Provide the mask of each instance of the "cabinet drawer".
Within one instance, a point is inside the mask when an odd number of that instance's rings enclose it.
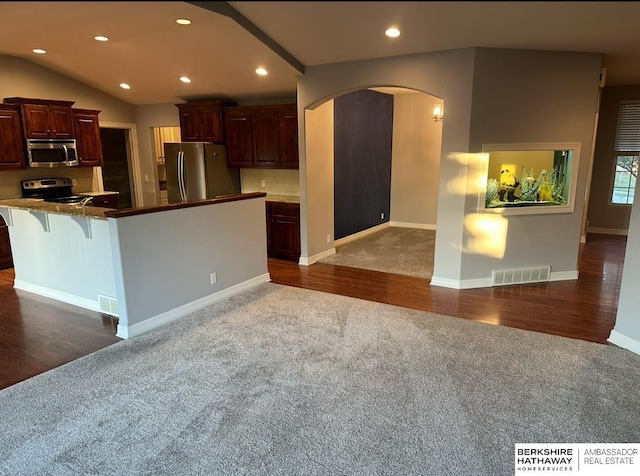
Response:
[[[271,209],[271,214],[275,216],[295,217],[299,217],[300,211],[300,206],[298,203],[278,202],[269,202]]]

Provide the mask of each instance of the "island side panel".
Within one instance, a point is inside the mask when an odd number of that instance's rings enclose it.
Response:
[[[116,294],[108,224],[106,220],[77,217],[62,214],[34,212],[18,209],[11,209],[12,224],[9,229],[14,265],[15,277],[14,288],[24,290],[96,311],[100,310],[99,295],[115,298]]]
[[[265,204],[264,197],[252,199],[211,204],[124,217],[108,219],[112,243],[119,312],[118,336],[125,338],[140,334],[244,289],[269,280],[267,264]],[[215,283],[212,283],[211,273],[215,273]]]

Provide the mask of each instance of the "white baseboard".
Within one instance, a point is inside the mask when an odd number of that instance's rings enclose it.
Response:
[[[628,234],[628,229],[603,228],[593,227],[587,227],[586,231],[589,233],[607,234],[614,235],[620,235],[627,236]]]
[[[386,222],[372,227],[345,237],[335,240],[334,241],[334,246],[339,246],[351,242],[369,235],[382,230],[390,226],[390,222]]]
[[[204,297],[183,305],[171,310],[149,318],[141,322],[128,326],[124,325],[120,321],[118,325],[116,336],[125,339],[140,335],[150,330],[176,320],[209,305],[232,296],[266,282],[270,282],[270,274],[266,273],[215,293]]]
[[[300,257],[298,264],[307,266],[312,264],[322,259],[326,258],[335,254],[336,250],[334,247],[317,254],[310,257]]]
[[[70,304],[79,307],[95,311],[100,312],[98,301],[80,297],[72,294],[63,292],[23,281],[18,279],[14,279],[14,288]]]
[[[574,280],[578,279],[578,272],[577,270],[575,271],[553,272],[550,273],[549,281],[557,281],[570,280]]]
[[[614,330],[612,330],[609,337],[607,341],[617,346],[625,349],[640,355],[640,341],[630,338]]]
[[[469,289],[490,287],[494,286],[491,278],[482,278],[463,280],[458,280],[433,276],[431,279],[430,285],[456,289]],[[567,271],[565,272],[551,272],[549,281],[554,281],[573,280],[578,279],[578,271]],[[522,284],[513,284],[513,286],[520,285]],[[525,285],[530,283],[521,283]]]
[[[395,227],[406,228],[423,229],[432,230],[436,230],[436,224],[430,224],[414,223],[406,222],[390,221],[390,226]]]
[[[486,278],[463,280],[456,280],[445,278],[441,278],[434,276],[430,280],[430,285],[443,287],[455,289],[472,289],[477,288],[492,287],[492,278]]]

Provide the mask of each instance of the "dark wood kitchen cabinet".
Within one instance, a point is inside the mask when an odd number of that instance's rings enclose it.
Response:
[[[9,237],[8,228],[2,216],[0,214],[0,269],[12,268],[13,266],[12,256]]]
[[[185,142],[203,142],[224,143],[222,112],[222,106],[228,106],[235,105],[235,103],[227,103],[220,100],[211,100],[209,101],[198,101],[176,104],[179,110],[179,120],[180,124],[181,140]]]
[[[266,207],[267,229],[267,251],[268,257],[294,261],[298,262],[301,250],[300,243],[300,203],[278,202],[266,201]]]
[[[230,167],[253,167],[254,163],[254,151],[253,138],[251,119],[251,113],[241,108],[224,109],[225,137],[225,144],[226,148],[227,162]]]
[[[75,131],[77,136],[76,143],[78,155],[78,161],[80,166],[103,166],[103,156],[101,138],[98,118],[100,111],[96,110],[80,109],[73,109],[73,119]]]
[[[22,138],[20,114],[19,107],[14,105],[0,104],[0,170],[19,169],[26,167],[25,146]]]
[[[74,128],[72,108],[74,101],[45,100],[13,97],[15,98],[5,98],[4,101],[6,103],[19,105],[25,138],[56,138],[67,139],[76,137]]]
[[[256,106],[224,108],[223,113],[225,128],[225,143],[227,147],[227,157],[228,165],[234,167],[279,168],[298,168],[299,164],[298,154],[297,127],[297,109],[295,104]]]

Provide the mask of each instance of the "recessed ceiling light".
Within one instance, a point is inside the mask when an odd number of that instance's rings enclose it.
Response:
[[[46,52],[46,50],[38,48],[32,49],[33,53],[40,54],[45,54]]]
[[[396,37],[400,36],[400,30],[394,27],[391,27],[385,31],[385,34],[389,37],[395,38]]]
[[[178,79],[181,79],[179,80],[185,83],[190,83],[191,81],[191,79],[185,76],[182,76]]]
[[[105,36],[99,35],[97,36],[95,36],[94,39],[98,41],[105,42],[109,40],[109,38]]]
[[[120,87],[124,89],[128,89],[127,90],[131,88],[129,84],[125,83],[120,83]]]
[[[177,20],[176,18],[176,23],[180,24],[181,25],[188,25],[192,23],[190,19],[182,18],[178,18]]]
[[[264,76],[268,74],[268,71],[266,69],[259,67],[261,68],[258,68],[254,71],[259,75],[260,75]]]

